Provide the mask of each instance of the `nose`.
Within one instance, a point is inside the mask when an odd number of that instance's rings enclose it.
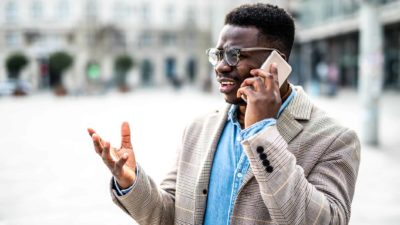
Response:
[[[225,60],[226,59],[221,59],[223,60],[218,61],[214,68],[217,74],[221,74],[226,73],[231,71],[233,67],[232,67],[229,65],[228,64]]]

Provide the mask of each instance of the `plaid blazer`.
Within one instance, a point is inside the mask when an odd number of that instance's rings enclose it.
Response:
[[[360,144],[355,132],[339,125],[314,105],[300,87],[295,87],[297,94],[278,119],[277,124],[269,127],[242,143],[245,152],[249,159],[250,167],[239,190],[230,221],[232,225],[247,224],[277,224],[286,225],[303,224],[307,225],[316,224],[349,224],[350,211],[360,160]],[[193,121],[185,130],[176,165],[159,186],[141,168],[134,187],[127,195],[119,196],[111,189],[113,201],[136,220],[140,224],[203,224],[210,173],[214,154],[222,131],[227,120],[228,106],[223,110],[214,112],[206,116]],[[261,152],[267,155],[270,166],[259,158]]]

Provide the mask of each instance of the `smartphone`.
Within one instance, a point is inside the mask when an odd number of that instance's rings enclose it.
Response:
[[[281,87],[283,83],[288,77],[290,74],[292,70],[291,66],[287,63],[285,59],[276,51],[272,51],[272,52],[262,65],[260,68],[266,71],[269,71],[270,66],[272,63],[276,63],[277,64],[278,74],[279,87]],[[246,96],[242,95],[242,99],[246,102]]]

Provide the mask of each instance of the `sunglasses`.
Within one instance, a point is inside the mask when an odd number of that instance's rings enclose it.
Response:
[[[210,63],[214,66],[215,66],[219,63],[218,62],[224,59],[226,63],[230,66],[235,66],[238,64],[240,60],[240,56],[241,52],[262,51],[277,51],[280,55],[284,55],[279,50],[272,48],[256,47],[252,47],[250,48],[232,48],[225,50],[224,49],[210,48],[206,50],[206,54],[208,55],[208,59]]]

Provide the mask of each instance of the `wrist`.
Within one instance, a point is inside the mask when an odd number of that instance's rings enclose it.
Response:
[[[266,116],[262,118],[257,119],[250,121],[246,121],[245,124],[244,129],[247,129],[253,126],[254,126],[254,125],[266,120],[276,120],[276,117],[274,116],[268,116],[270,115]]]
[[[126,189],[132,186],[134,183],[136,179],[136,173],[134,172],[126,176],[116,177],[115,178],[116,181],[118,185],[121,189]]]

